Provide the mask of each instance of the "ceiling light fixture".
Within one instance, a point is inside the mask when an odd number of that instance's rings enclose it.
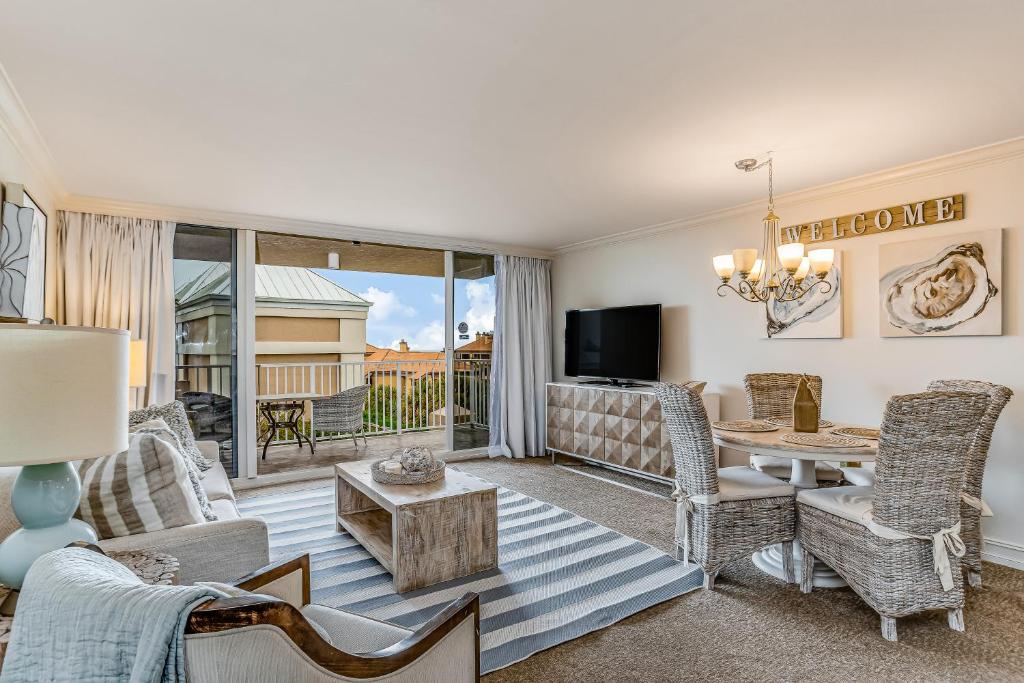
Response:
[[[337,252],[328,252],[327,265],[328,269],[333,269],[337,270],[340,269],[340,254]]]
[[[731,290],[746,301],[763,304],[768,308],[773,307],[775,302],[790,302],[800,299],[817,288],[819,292],[826,293],[833,288],[826,280],[834,260],[834,249],[817,249],[804,256],[804,244],[797,242],[781,245],[780,220],[774,211],[773,176],[773,160],[770,155],[766,161],[760,162],[753,158],[739,160],[735,164],[738,169],[750,173],[768,166],[768,212],[763,221],[763,240],[761,253],[755,248],[734,249],[731,254],[713,256],[713,267],[721,282],[718,288],[718,296],[726,296],[725,290]],[[739,275],[733,286],[734,275]]]

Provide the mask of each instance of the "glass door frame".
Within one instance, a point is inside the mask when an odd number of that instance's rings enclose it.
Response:
[[[236,304],[237,326],[235,360],[238,369],[235,387],[238,410],[236,418],[237,437],[236,448],[237,478],[249,480],[258,476],[258,461],[256,408],[255,299],[256,232],[250,229],[236,229]],[[444,249],[444,307],[445,332],[444,339],[445,371],[445,405],[444,452],[459,459],[487,455],[487,446],[483,447],[454,451],[455,407],[454,403],[455,301],[455,250]]]

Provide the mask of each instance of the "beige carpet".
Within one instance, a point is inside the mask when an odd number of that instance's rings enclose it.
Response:
[[[969,591],[965,617],[967,633],[950,632],[943,611],[898,620],[900,643],[888,643],[880,637],[878,616],[849,589],[817,590],[808,595],[758,571],[749,560],[737,561],[720,574],[715,592],[697,591],[655,607],[599,631],[551,649],[484,678],[489,683],[533,681],[754,681],[1024,681],[1024,572],[986,563],[984,588]],[[671,553],[672,545],[673,504],[666,500],[552,466],[544,459],[511,462],[503,459],[459,462],[459,468],[593,520]]]

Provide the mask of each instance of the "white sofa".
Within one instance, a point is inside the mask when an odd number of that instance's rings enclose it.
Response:
[[[215,462],[201,483],[219,520],[101,541],[97,544],[107,552],[126,552],[146,549],[164,552],[178,559],[180,566],[179,582],[185,584],[202,581],[232,582],[251,573],[269,563],[269,547],[267,525],[261,518],[241,517],[235,504],[235,499],[227,474],[218,459],[218,444],[212,441],[199,441],[198,445],[204,456]],[[0,468],[0,541],[20,527],[10,506],[10,490],[20,470],[18,467]]]

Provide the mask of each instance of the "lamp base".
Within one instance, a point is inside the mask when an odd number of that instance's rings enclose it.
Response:
[[[23,526],[0,544],[0,583],[11,588],[20,588],[31,564],[42,554],[64,547],[74,541],[96,542],[97,536],[92,527],[83,521],[71,518],[80,503],[81,484],[76,469],[71,463],[23,466],[11,492],[11,500],[15,515]]]

